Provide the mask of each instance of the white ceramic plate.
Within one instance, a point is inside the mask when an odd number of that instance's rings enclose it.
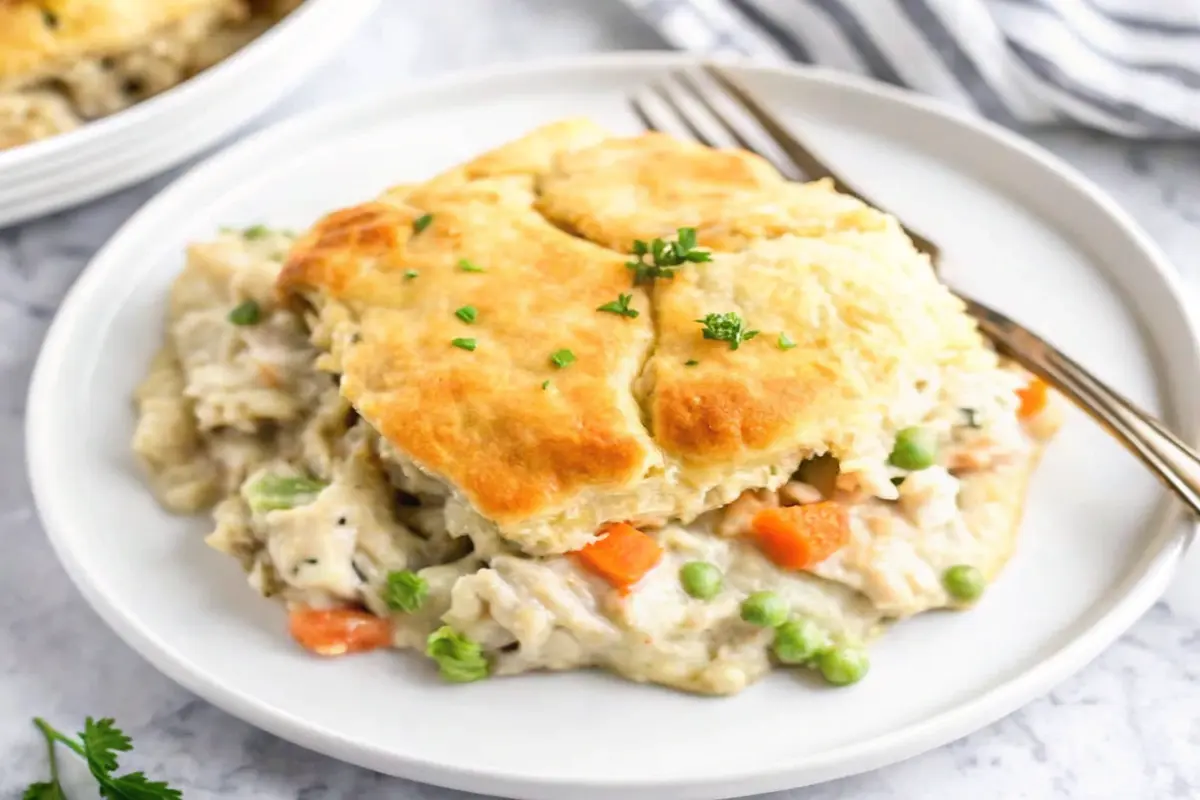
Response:
[[[309,0],[288,17],[230,58],[170,91],[66,134],[0,152],[0,228],[62,209],[117,190],[161,172],[209,148],[297,86],[341,46],[375,8],[379,0]]]
[[[1158,598],[1183,550],[1186,534],[1156,483],[1082,415],[1073,414],[1036,475],[1018,556],[981,605],[969,614],[935,614],[900,625],[875,646],[870,679],[846,691],[816,688],[783,671],[734,699],[705,699],[586,673],[499,679],[466,686],[442,685],[416,654],[386,653],[328,661],[303,655],[287,638],[282,610],[252,594],[235,562],[204,548],[205,521],[176,519],[160,511],[143,486],[128,449],[133,422],[129,397],[160,337],[165,292],[181,264],[184,245],[227,224],[305,225],[326,209],[370,197],[388,184],[419,179],[550,119],[585,113],[622,130],[636,129],[621,100],[627,91],[687,57],[645,54],[594,58],[454,78],[381,100],[311,114],[253,137],[197,168],[140,211],[98,255],[67,299],[46,341],[30,392],[28,426],[29,466],[37,502],[57,554],[84,595],[121,636],[168,675],[224,709],[285,738],[373,769],[474,791],[529,798],[717,798],[795,786],[876,767],[963,736],[1035,698],[1096,655]],[[1069,168],[1014,136],[891,89],[820,72],[774,67],[738,69],[743,78],[859,184],[946,248],[949,281],[1028,322],[1190,437],[1198,428],[1200,357],[1167,263],[1121,211]]]

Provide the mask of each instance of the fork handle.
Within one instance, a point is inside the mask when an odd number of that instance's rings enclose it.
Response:
[[[1031,332],[1000,314],[964,297],[979,322],[981,330],[994,341],[1001,351],[1052,385],[1105,428],[1141,461],[1200,518],[1200,453],[1182,441],[1151,416],[1105,385],[1082,366]]]
[[[1045,353],[1046,371],[1042,372],[1035,364],[1032,368],[1054,383],[1082,409],[1108,430],[1138,458],[1200,518],[1200,453],[1187,445],[1155,419],[1104,385],[1080,365],[1060,352],[1053,350]]]

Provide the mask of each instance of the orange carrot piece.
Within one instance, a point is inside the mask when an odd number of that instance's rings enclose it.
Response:
[[[390,646],[392,642],[392,631],[390,621],[375,616],[365,611],[353,609],[324,609],[298,608],[289,613],[289,626],[292,637],[305,648],[320,655],[333,656],[376,649]]]
[[[1033,377],[1028,384],[1017,392],[1020,403],[1018,415],[1021,419],[1028,419],[1038,414],[1046,407],[1048,400],[1048,385],[1038,377]]]
[[[809,568],[827,558],[847,543],[850,535],[848,515],[844,507],[837,503],[827,501],[788,507],[766,508],[756,514],[751,523],[751,529],[760,547],[772,562],[785,569],[798,570]]]
[[[663,552],[661,546],[651,537],[627,523],[612,523],[601,528],[602,538],[590,543],[578,551],[578,557],[584,565],[623,592],[637,582],[659,562]]]

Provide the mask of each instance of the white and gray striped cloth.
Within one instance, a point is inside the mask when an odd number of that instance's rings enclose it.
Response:
[[[1200,0],[628,0],[675,46],[711,55],[740,55],[766,59],[791,59],[857,73],[932,94],[1010,126],[1061,124],[1083,125],[1126,137],[1175,138],[1200,135]]]

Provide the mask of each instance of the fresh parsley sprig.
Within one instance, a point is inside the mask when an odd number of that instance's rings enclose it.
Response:
[[[598,307],[596,311],[608,312],[631,318],[635,318],[639,316],[639,311],[630,307],[630,303],[632,300],[632,294],[619,294],[618,300],[606,303]]]
[[[627,262],[625,266],[634,272],[634,285],[647,283],[660,278],[672,279],[679,267],[687,263],[706,262],[712,260],[710,252],[694,249],[698,246],[695,228],[683,227],[677,230],[677,240],[672,242],[657,238],[648,244],[640,239],[633,242],[633,255],[637,257],[634,261]],[[651,260],[647,264],[647,255]]]
[[[59,781],[58,766],[54,751],[55,742],[61,743],[84,759],[97,783],[100,795],[108,800],[181,800],[183,793],[163,782],[149,780],[141,771],[118,776],[112,775],[118,768],[117,754],[132,751],[131,739],[115,726],[114,720],[106,718],[97,721],[89,716],[85,722],[84,730],[74,739],[58,731],[43,719],[35,717],[34,722],[45,738],[48,750],[51,780],[32,784],[24,791],[23,800],[65,800],[65,794]]]
[[[744,322],[736,312],[728,312],[722,314],[712,313],[696,321],[704,326],[703,335],[705,339],[725,341],[729,343],[731,350],[737,350],[740,344],[753,338],[758,335],[759,330],[746,330]]]

